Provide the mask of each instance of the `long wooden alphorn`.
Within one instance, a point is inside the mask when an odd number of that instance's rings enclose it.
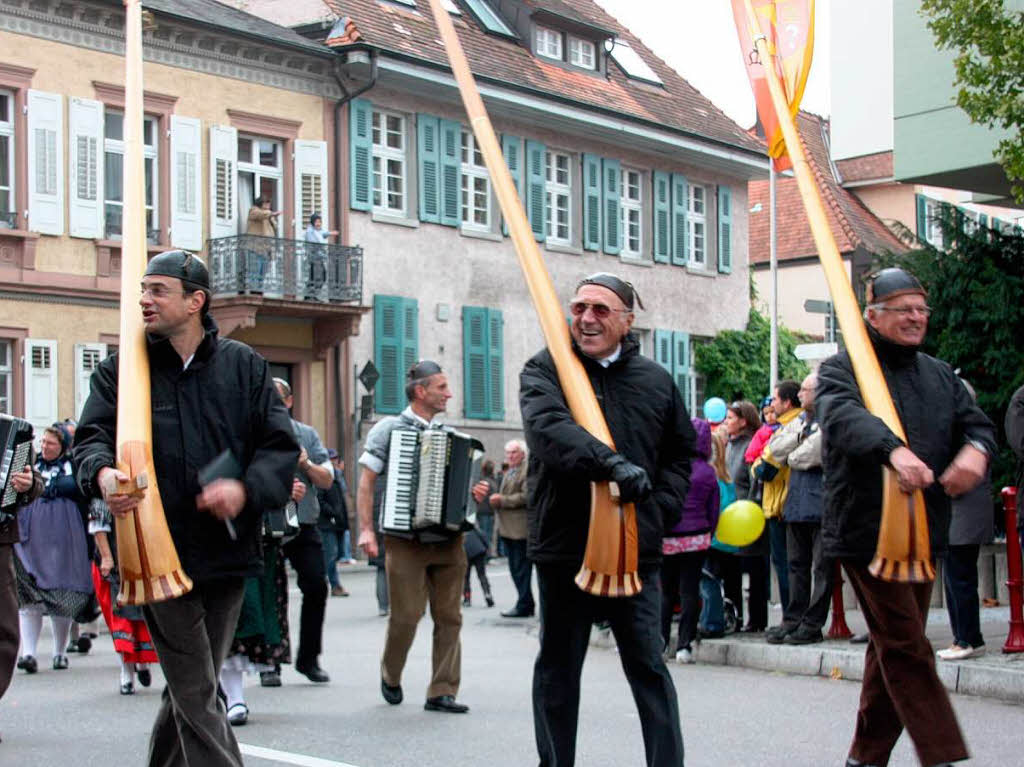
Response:
[[[124,121],[123,210],[120,332],[116,439],[119,470],[131,479],[118,485],[118,493],[140,496],[140,504],[128,517],[116,519],[116,531],[121,587],[117,599],[119,605],[135,605],[175,598],[191,590],[192,582],[182,568],[168,528],[160,496],[152,454],[152,423],[150,377],[145,331],[137,294],[147,265],[143,140],[142,11],[140,0],[125,0],[126,18],[125,60],[126,68]]]
[[[489,173],[535,307],[546,343],[554,361],[561,386],[573,418],[593,436],[614,449],[613,440],[582,364],[572,351],[567,326],[549,273],[546,268],[452,22],[439,0],[429,1],[472,128]],[[592,502],[587,544],[582,568],[576,576],[576,584],[585,591],[600,596],[630,596],[639,592],[637,523],[635,507],[630,503],[620,503],[614,483],[596,482],[591,485]]]
[[[861,395],[868,411],[880,418],[893,433],[905,442],[906,436],[864,324],[857,301],[829,226],[818,188],[804,153],[795,122],[790,112],[766,37],[761,32],[751,0],[744,1],[751,36],[763,66],[772,101],[792,164],[814,239]],[[899,489],[895,470],[883,466],[882,518],[876,555],[869,566],[870,573],[883,580],[906,582],[926,582],[934,579],[924,498],[920,489],[908,494]]]

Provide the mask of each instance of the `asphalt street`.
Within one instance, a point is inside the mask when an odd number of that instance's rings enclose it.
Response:
[[[503,563],[489,568],[498,606],[485,608],[474,576],[474,605],[464,611],[462,687],[458,698],[472,707],[466,716],[424,712],[422,703],[429,673],[431,623],[428,615],[421,624],[404,677],[405,703],[389,707],[379,694],[379,660],[386,620],[377,616],[373,570],[341,567],[343,582],[352,596],[329,600],[322,665],[333,677],[328,685],[315,685],[285,666],[283,688],[261,689],[256,679],[247,679],[246,696],[252,713],[248,724],[235,730],[249,766],[302,765],[309,767],[394,767],[472,765],[507,767],[536,764],[530,697],[532,666],[537,644],[536,621],[500,619],[498,612],[513,603],[513,586]],[[859,683],[717,666],[670,664],[679,695],[688,765],[819,767],[843,764],[857,708]],[[30,677],[20,671],[0,705],[0,765],[32,766],[97,764],[144,765],[148,734],[159,700],[162,678],[155,672],[153,686],[132,696],[118,695],[118,663],[105,634],[88,656],[71,656],[70,671],[51,671],[49,632],[39,641],[40,672]],[[630,767],[644,763],[638,718],[614,649],[591,648],[585,668],[576,764],[582,767]],[[955,694],[954,705],[974,757],[970,763],[987,767],[1021,764],[1020,734],[1024,729],[1024,706]],[[894,767],[917,765],[910,741],[903,737],[890,764]],[[290,597],[294,642],[300,596],[293,587]]]

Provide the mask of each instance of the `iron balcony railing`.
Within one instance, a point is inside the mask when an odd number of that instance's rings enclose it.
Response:
[[[362,302],[362,247],[322,244],[254,235],[240,235],[208,240],[208,249],[212,286],[215,295],[258,294],[270,298],[328,303],[347,302]]]

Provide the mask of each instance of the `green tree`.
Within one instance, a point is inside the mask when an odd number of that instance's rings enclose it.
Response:
[[[1000,142],[994,156],[1012,181],[1018,182],[1024,179],[1024,136],[1020,130],[1024,125],[1024,10],[1006,10],[1003,0],[922,0],[921,10],[940,47],[954,51],[955,78],[954,85],[958,88],[957,103],[975,123],[1008,130],[1011,135]],[[1024,201],[1024,185],[1014,183],[1014,193],[1019,203]]]
[[[938,217],[943,233],[943,242],[952,244],[943,252],[927,244],[921,249],[897,256],[889,255],[878,258],[881,266],[899,265],[914,273],[928,291],[928,304],[933,308],[923,351],[950,363],[976,390],[979,404],[997,427],[1000,445],[1005,445],[1003,422],[1012,393],[1024,383],[1024,266],[1024,239],[1019,232],[1007,235],[981,226],[967,232],[969,222],[952,206],[943,206]],[[993,463],[993,482],[996,490],[1005,485],[1014,484],[1014,458],[1009,448],[1003,447]]]
[[[750,311],[747,328],[741,331],[731,330],[721,332],[709,343],[698,346],[695,367],[706,379],[705,390],[709,396],[718,396],[728,400],[747,399],[756,403],[769,392],[770,364],[770,326],[768,318],[752,307]],[[790,379],[799,381],[809,373],[808,366],[794,356],[794,348],[804,339],[785,327],[779,326],[779,380]]]

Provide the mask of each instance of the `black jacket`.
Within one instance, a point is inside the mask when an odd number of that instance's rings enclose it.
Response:
[[[349,528],[347,501],[345,495],[344,478],[336,468],[332,468],[334,479],[330,488],[316,490],[318,497],[320,510],[317,525],[322,529],[343,532]]]
[[[259,574],[261,568],[260,537],[263,509],[284,507],[288,499],[299,454],[287,410],[274,389],[266,360],[243,343],[218,337],[215,322],[207,316],[204,321],[206,334],[187,369],[183,369],[181,358],[166,339],[148,339],[151,381],[154,462],[161,499],[172,537],[185,572],[194,580]],[[91,391],[75,436],[74,461],[77,480],[84,494],[91,497],[102,494],[94,481],[100,468],[115,464],[116,411],[118,379],[118,354],[105,359],[91,377]],[[229,448],[241,465],[247,497],[245,507],[233,522],[238,540],[231,540],[225,524],[197,508],[195,500],[200,491],[196,473]]]
[[[876,549],[881,517],[882,471],[892,450],[904,444],[882,421],[865,409],[847,352],[843,352],[823,362],[818,372],[816,407],[820,413],[823,435],[823,465],[825,480],[825,506],[822,525],[824,554],[869,562]],[[924,491],[933,558],[942,554],[947,546],[951,503],[937,479],[967,441],[978,441],[993,456],[996,448],[994,426],[972,400],[965,387],[947,363],[914,350],[889,343],[869,327],[870,336],[912,452],[932,469],[937,481]]]
[[[1007,440],[1018,461],[1017,481],[1018,491],[1018,528],[1024,532],[1024,385],[1016,390],[1012,397],[1005,416],[1004,425]]]
[[[652,495],[637,506],[639,557],[647,565],[660,560],[663,534],[679,521],[689,483],[690,459],[694,453],[695,433],[672,377],[657,363],[640,355],[637,340],[631,335],[624,339],[621,356],[607,368],[573,349],[583,363],[619,453],[648,472],[654,488]],[[614,452],[572,420],[549,352],[545,349],[527,362],[520,376],[520,402],[529,455],[528,554],[533,561],[582,563],[588,533],[590,509],[590,482],[609,479],[602,461]]]

